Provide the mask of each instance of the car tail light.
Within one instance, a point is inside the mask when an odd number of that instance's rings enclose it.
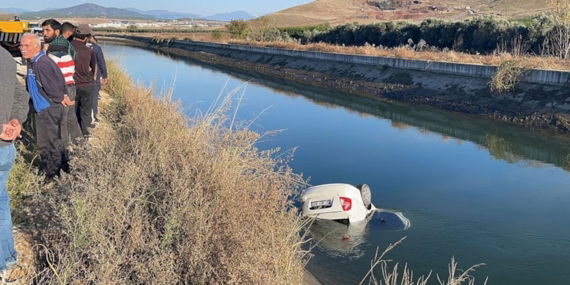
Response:
[[[352,206],[352,202],[350,198],[343,197],[339,197],[343,211],[348,211],[350,210]]]

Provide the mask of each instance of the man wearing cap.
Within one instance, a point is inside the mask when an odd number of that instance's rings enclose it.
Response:
[[[76,29],[73,37],[72,44],[77,54],[75,62],[75,70],[74,79],[76,86],[76,97],[75,108],[80,127],[83,135],[86,138],[89,134],[89,128],[92,122],[92,117],[93,95],[95,88],[96,64],[96,58],[92,50],[88,47],[86,45],[87,38],[92,32],[88,24],[81,24]]]

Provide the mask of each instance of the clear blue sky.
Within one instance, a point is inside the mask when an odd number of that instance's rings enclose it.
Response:
[[[153,10],[157,9],[208,15],[243,10],[255,16],[260,16],[272,12],[302,4],[311,2],[314,0],[151,0],[85,0],[81,1],[67,0],[50,1],[42,0],[8,1],[1,0],[0,3],[0,8],[17,8],[31,10],[40,10],[50,8],[64,8],[84,3],[94,3],[105,7],[128,8],[136,8],[144,10]]]

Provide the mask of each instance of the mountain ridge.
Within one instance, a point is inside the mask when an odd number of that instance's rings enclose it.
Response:
[[[105,7],[91,3],[86,3],[65,8],[44,10],[20,14],[20,17],[24,19],[52,18],[73,17],[79,18],[92,17],[113,18],[136,19],[155,19],[153,17],[124,9],[109,7]]]
[[[109,18],[132,19],[146,19],[150,20],[154,19],[161,20],[190,19],[202,19],[220,21],[243,20],[249,20],[255,17],[244,11],[235,11],[224,13],[220,13],[209,16],[205,16],[192,13],[170,11],[157,9],[153,10],[144,10],[136,8],[124,8],[106,7],[92,3],[85,3],[65,8],[55,9],[46,9],[38,11],[31,11],[23,9],[13,8],[0,8],[0,12],[19,15],[22,19],[57,18],[71,17],[82,18]]]

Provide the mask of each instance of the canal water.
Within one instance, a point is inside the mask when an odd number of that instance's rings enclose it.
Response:
[[[312,87],[303,86],[229,69],[204,65],[185,59],[142,49],[104,42],[103,48],[107,58],[116,59],[136,82],[155,88],[159,92],[172,89],[174,98],[182,102],[185,112],[190,116],[206,111],[219,94],[239,87],[244,93],[236,116],[242,121],[251,122],[251,128],[262,133],[279,131],[272,135],[265,136],[259,144],[261,148],[281,147],[283,156],[294,151],[294,158],[290,163],[296,172],[301,173],[314,185],[328,183],[366,183],[371,186],[373,202],[378,208],[401,212],[412,223],[408,229],[384,225],[375,217],[366,228],[349,228],[340,224],[318,224],[312,237],[322,241],[312,250],[313,256],[307,268],[324,284],[358,284],[369,269],[371,260],[377,248],[382,249],[403,237],[407,237],[403,243],[388,254],[387,258],[410,266],[417,276],[431,272],[446,277],[448,263],[453,256],[463,270],[477,263],[486,263],[473,274],[482,282],[488,275],[490,284],[570,284],[570,141],[558,137],[536,133],[512,126],[416,106],[374,101]],[[351,241],[341,240],[346,231],[359,237]]]

